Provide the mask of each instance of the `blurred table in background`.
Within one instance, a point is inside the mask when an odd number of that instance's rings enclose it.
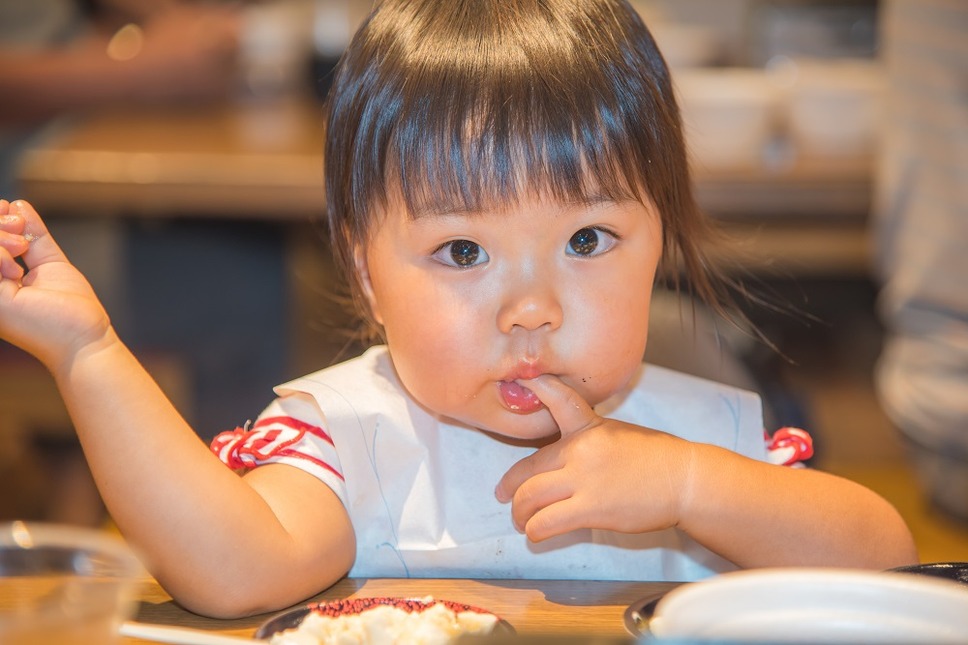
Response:
[[[695,192],[701,207],[717,219],[730,237],[727,243],[711,252],[713,259],[729,260],[752,272],[784,277],[867,277],[870,273],[868,218],[871,208],[873,184],[873,160],[869,158],[825,158],[821,159],[804,159],[774,168],[745,168],[705,170],[700,166],[694,172]]]
[[[150,217],[211,216],[295,220],[322,213],[322,131],[319,105],[308,99],[170,108],[130,109],[62,122],[24,156],[19,175],[26,197],[40,209],[82,215],[89,213]]]
[[[239,103],[188,109],[130,110],[62,123],[25,156],[19,176],[26,196],[43,212],[174,218],[185,216],[248,218],[286,222],[304,222],[323,214],[322,167],[323,137],[319,104],[311,98],[289,98],[271,101]],[[738,260],[746,269],[774,271],[789,275],[867,275],[868,263],[866,223],[871,194],[871,162],[865,159],[821,159],[792,162],[777,168],[695,169],[696,190],[702,208],[723,222],[735,241],[715,253],[713,258]]]

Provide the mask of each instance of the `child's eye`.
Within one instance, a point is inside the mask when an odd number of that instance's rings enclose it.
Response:
[[[468,268],[485,262],[490,258],[480,245],[471,241],[462,239],[447,242],[436,249],[432,257],[446,265],[462,268]]]
[[[591,227],[581,229],[573,234],[569,241],[566,251],[569,255],[587,256],[591,256],[604,253],[612,248],[617,241],[617,237],[613,234],[602,229]]]

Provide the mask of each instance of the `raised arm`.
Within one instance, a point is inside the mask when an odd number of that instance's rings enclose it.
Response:
[[[550,409],[562,432],[562,439],[516,464],[498,484],[498,498],[513,502],[514,521],[532,540],[541,540],[573,529],[591,527],[634,533],[677,527],[711,550],[742,567],[789,566],[836,566],[882,569],[918,561],[912,536],[894,507],[873,492],[853,482],[815,470],[792,468],[759,462],[718,447],[685,441],[672,435],[600,417],[577,393],[552,375],[525,382]]]
[[[69,410],[88,461],[107,508],[127,539],[142,553],[151,571],[176,599],[198,613],[224,617],[256,613],[291,605],[329,586],[347,572],[355,555],[354,535],[346,512],[334,491],[312,476],[286,465],[267,465],[241,478],[222,464],[197,436],[118,337],[90,285],[64,255],[27,202],[0,202],[0,337],[35,355],[52,373]],[[21,257],[28,270],[25,274],[13,258]]]

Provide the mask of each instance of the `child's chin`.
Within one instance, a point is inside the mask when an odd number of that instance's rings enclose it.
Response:
[[[482,427],[483,430],[503,441],[514,444],[542,446],[555,440],[559,437],[559,429],[550,414],[545,408],[529,414],[510,414],[506,416],[507,422],[498,427]]]

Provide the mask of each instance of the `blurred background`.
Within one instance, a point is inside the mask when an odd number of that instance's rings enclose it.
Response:
[[[4,0],[0,8],[0,94],[21,98],[0,109],[0,196],[32,200],[74,262],[89,276],[122,335],[204,439],[252,420],[271,399],[272,386],[359,352],[349,335],[324,237],[320,108],[333,64],[370,5],[370,0],[285,0],[254,2]],[[648,359],[754,388],[764,396],[770,429],[795,424],[812,431],[818,451],[811,465],[861,481],[894,502],[913,528],[923,561],[968,560],[968,522],[938,507],[921,485],[900,435],[877,395],[874,378],[885,337],[875,243],[879,169],[892,123],[882,24],[887,3],[874,0],[819,1],[709,0],[638,0],[634,2],[671,65],[684,117],[699,202],[726,230],[728,243],[711,250],[714,260],[776,307],[750,306],[746,314],[777,347],[699,317],[695,333],[676,302],[659,299]],[[0,345],[0,519],[45,519],[95,525],[106,519],[53,382],[41,366],[11,346]],[[940,48],[965,48],[947,36],[931,37]],[[719,334],[708,351],[703,333],[710,328]]]

